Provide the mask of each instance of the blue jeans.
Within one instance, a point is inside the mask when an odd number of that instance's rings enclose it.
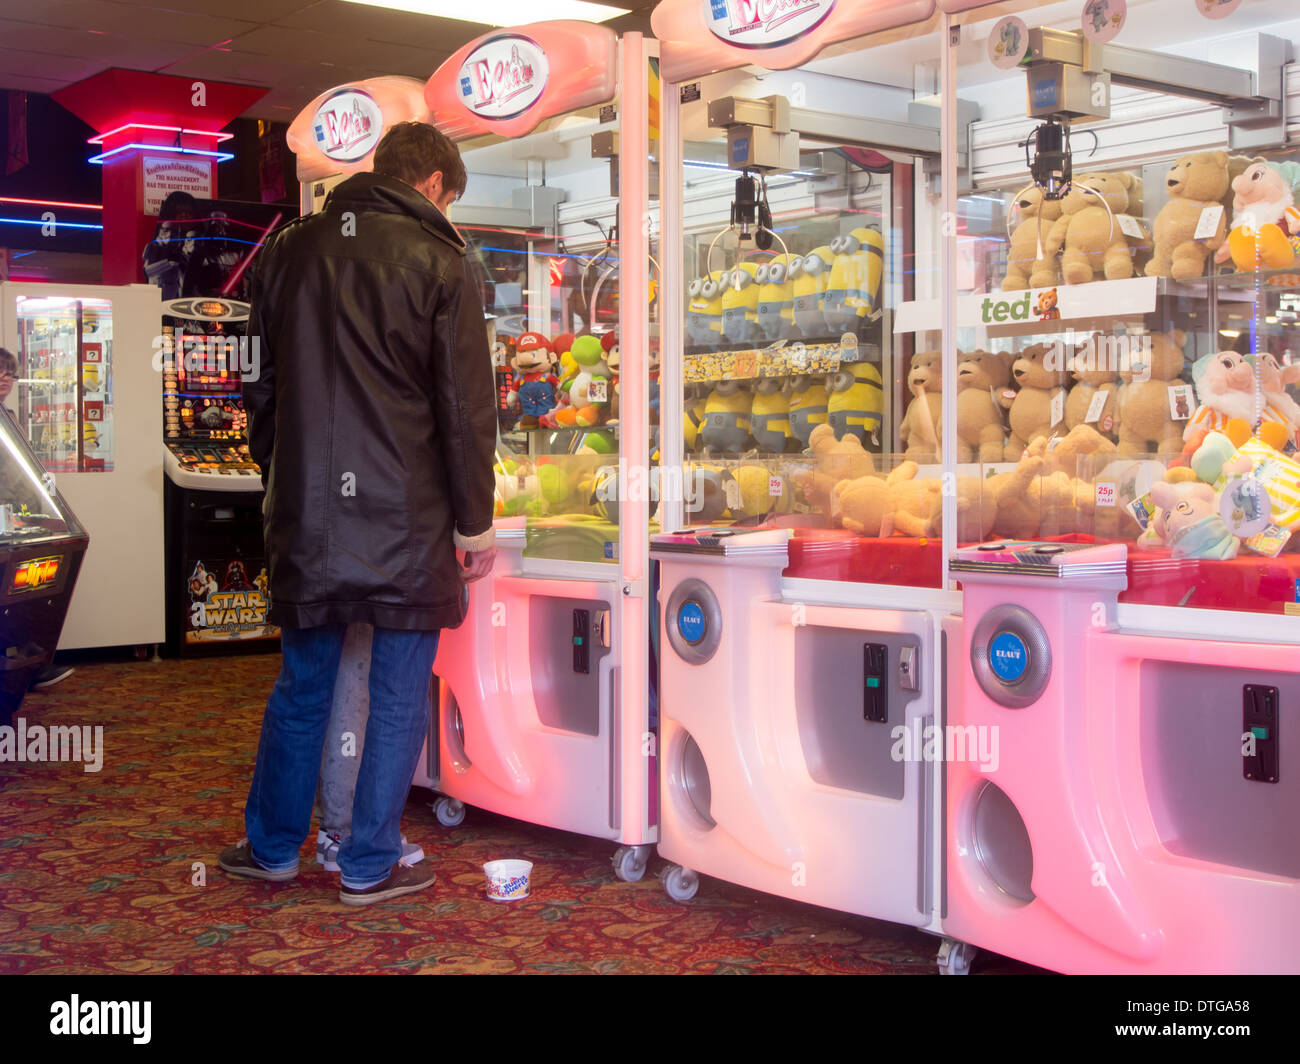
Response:
[[[282,629],[282,668],[267,705],[260,736],[256,765],[245,811],[246,832],[255,861],[270,872],[297,868],[299,849],[309,830],[346,624],[333,624],[307,629]],[[362,890],[385,880],[401,856],[400,821],[429,722],[428,690],[439,632],[374,629],[369,680],[370,707],[353,806],[351,835],[341,848],[339,860],[344,887]]]

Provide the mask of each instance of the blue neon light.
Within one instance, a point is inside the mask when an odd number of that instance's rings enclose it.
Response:
[[[77,223],[54,221],[50,222],[38,220],[7,218],[0,217],[0,223],[7,224],[23,224],[35,226],[52,225],[56,227],[80,229],[102,230],[104,226],[99,224]]]
[[[215,158],[219,162],[235,158],[233,153],[182,148],[173,146],[135,143],[131,143],[91,157],[87,161],[92,164],[98,164],[102,165],[104,160],[123,152],[133,149],[167,152],[184,155],[195,155]]]

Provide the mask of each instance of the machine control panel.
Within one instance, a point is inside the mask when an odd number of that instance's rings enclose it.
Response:
[[[863,687],[864,719],[872,722],[887,723],[888,719],[888,690],[889,686],[887,672],[888,667],[889,649],[886,645],[877,643],[865,643],[863,649],[864,658],[863,679]]]
[[[1243,775],[1245,779],[1260,782],[1277,783],[1279,778],[1278,734],[1279,716],[1279,689],[1274,686],[1247,684],[1243,686]]]

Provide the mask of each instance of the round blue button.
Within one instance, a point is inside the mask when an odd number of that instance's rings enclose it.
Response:
[[[699,643],[704,637],[706,629],[706,623],[704,614],[700,605],[693,601],[684,602],[678,611],[677,624],[679,632],[686,641],[693,645]]]
[[[1014,684],[1022,678],[1028,665],[1028,654],[1026,645],[1020,637],[1010,632],[1003,631],[997,634],[990,643],[988,653],[989,664],[996,677],[1004,683]]]

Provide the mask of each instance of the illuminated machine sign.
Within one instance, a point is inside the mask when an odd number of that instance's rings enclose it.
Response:
[[[31,559],[20,563],[15,567],[9,590],[11,593],[31,592],[51,587],[56,583],[60,567],[61,555],[43,558]]]
[[[459,98],[466,108],[478,115],[491,119],[506,119],[523,113],[539,99],[546,86],[549,72],[546,54],[533,40],[520,35],[506,34],[488,39],[467,57],[459,71]]]
[[[377,145],[383,131],[383,117],[380,107],[370,95],[355,89],[345,89],[326,99],[317,110],[312,121],[312,132],[318,149],[330,159],[341,162],[352,162],[367,156]]]
[[[705,18],[711,32],[720,39],[732,45],[756,48],[774,47],[798,38],[820,24],[835,6],[835,0],[701,0],[705,7]]]
[[[237,301],[207,297],[205,298],[188,298],[168,301],[163,306],[164,314],[174,317],[196,320],[231,321],[242,321],[248,319],[250,308],[249,304]]]

